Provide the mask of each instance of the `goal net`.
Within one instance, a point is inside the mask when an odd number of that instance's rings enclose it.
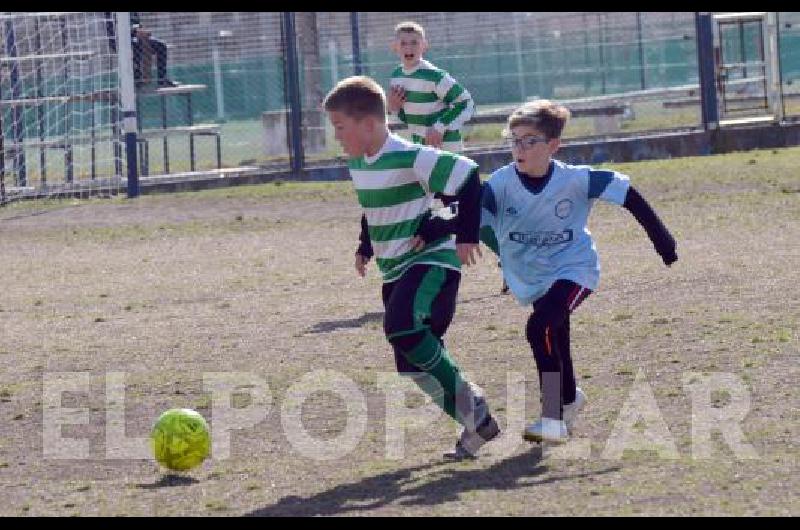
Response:
[[[119,97],[118,36],[114,14],[99,12],[0,12],[0,204],[22,198],[107,194],[115,194],[122,190],[123,158],[124,149],[121,140],[122,116]]]

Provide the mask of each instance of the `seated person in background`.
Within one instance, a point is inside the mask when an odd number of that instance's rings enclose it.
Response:
[[[151,32],[142,26],[138,12],[130,12],[130,19],[134,77],[137,89],[150,83],[152,64],[152,56],[156,57],[157,83],[158,87],[173,87],[179,84],[167,78],[167,45],[161,40],[152,37]],[[110,39],[109,43],[112,52],[117,52],[113,20],[110,13],[106,13],[107,23],[107,29]]]

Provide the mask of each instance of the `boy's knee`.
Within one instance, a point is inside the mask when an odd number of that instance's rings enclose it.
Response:
[[[545,333],[547,323],[544,318],[540,317],[535,312],[528,320],[526,327],[526,337],[528,341],[532,346],[537,342],[541,340]]]
[[[387,333],[387,340],[402,353],[404,354],[411,351],[421,342],[425,335],[425,331],[416,331],[416,332],[396,334],[391,335]]]

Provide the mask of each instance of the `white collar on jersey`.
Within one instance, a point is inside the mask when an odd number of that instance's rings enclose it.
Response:
[[[370,156],[365,154],[364,157],[365,163],[372,164],[376,162],[378,158],[388,150],[390,145],[399,138],[397,136],[390,132],[387,137],[384,143],[375,155]]]
[[[404,75],[411,75],[420,68],[424,66],[431,69],[432,65],[426,59],[420,58],[419,62],[412,68],[407,70],[406,68],[401,65],[401,68]]]

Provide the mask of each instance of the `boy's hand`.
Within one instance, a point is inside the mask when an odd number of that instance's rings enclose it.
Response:
[[[355,255],[355,268],[360,277],[364,277],[366,273],[366,266],[369,261],[369,258],[357,253]]]
[[[444,133],[437,130],[433,127],[429,127],[427,131],[425,140],[425,144],[433,147],[440,148],[442,147]]]
[[[388,95],[388,99],[387,103],[389,112],[395,114],[402,108],[404,103],[406,99],[405,91],[402,86],[395,85],[391,87]]]
[[[665,265],[669,267],[679,259],[676,253],[674,247],[665,251],[658,253],[660,254]]]
[[[474,243],[456,243],[456,248],[457,254],[462,264],[469,266],[477,264],[477,259],[473,255],[473,251],[476,251],[478,256],[483,257],[478,244]]]

